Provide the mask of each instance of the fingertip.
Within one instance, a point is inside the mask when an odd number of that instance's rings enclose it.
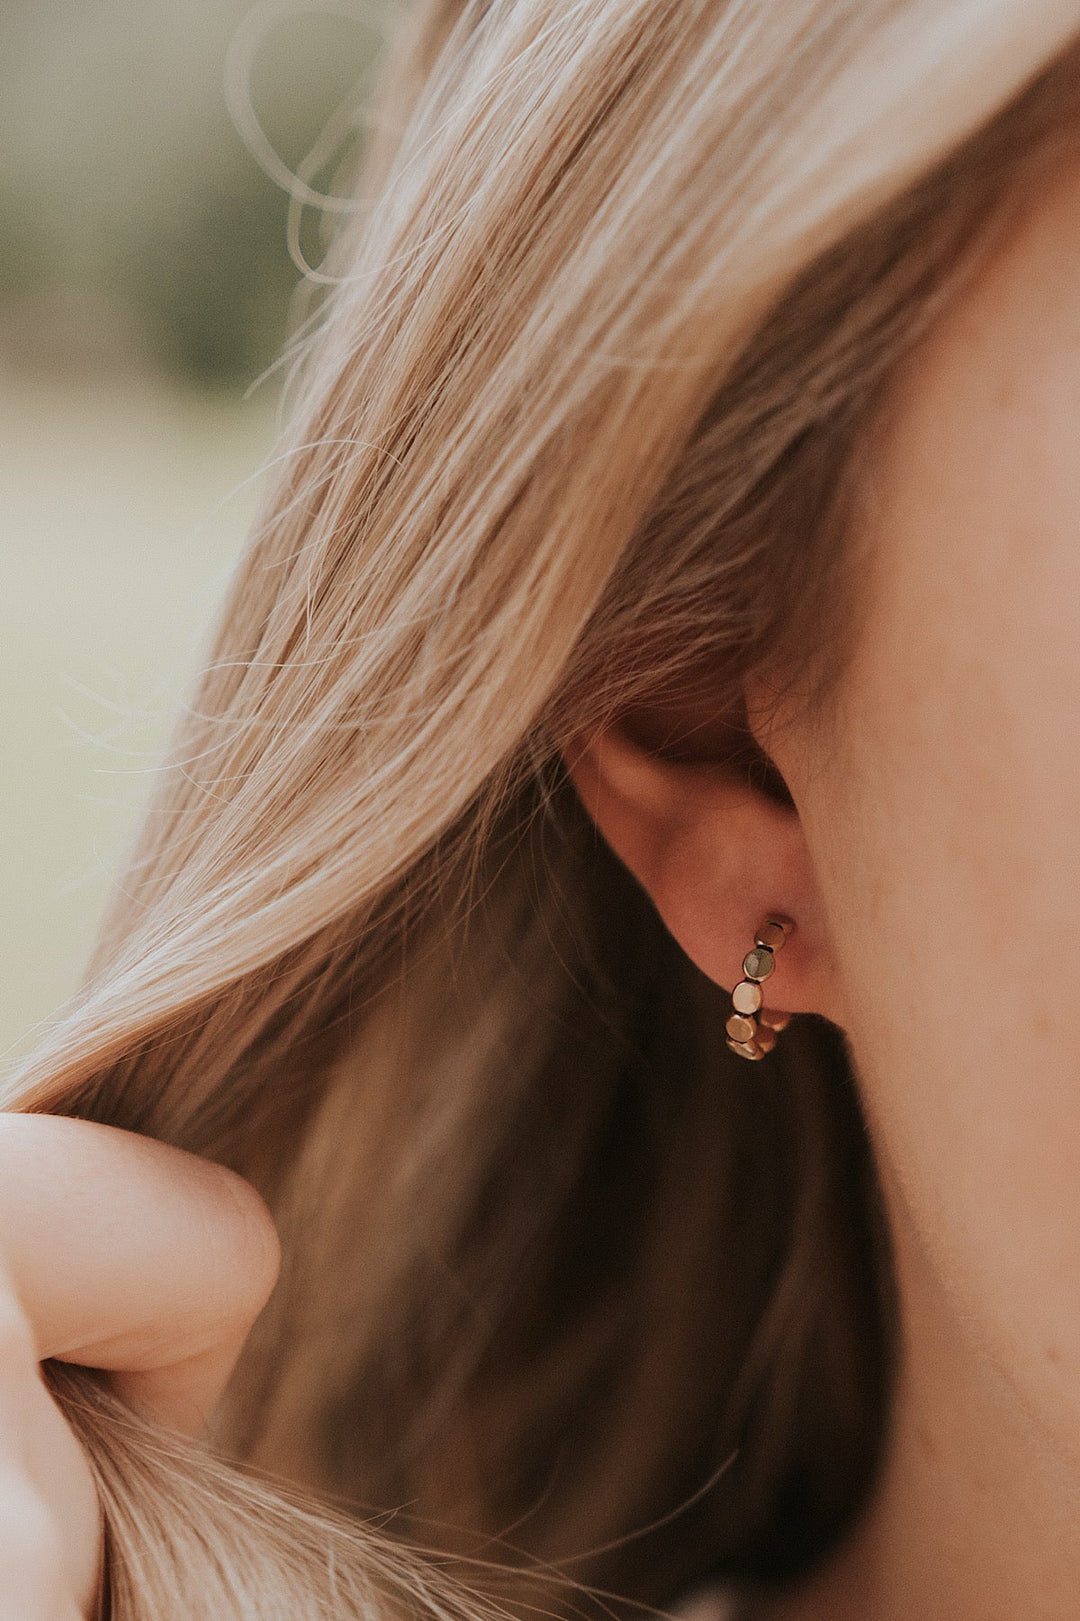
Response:
[[[282,1259],[280,1237],[268,1205],[252,1184],[231,1169],[216,1165],[232,1215],[229,1238],[236,1287],[232,1303],[239,1319],[254,1320],[266,1305],[279,1277]]]

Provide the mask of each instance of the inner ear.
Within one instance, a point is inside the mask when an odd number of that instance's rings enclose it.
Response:
[[[618,727],[630,742],[657,758],[685,766],[711,768],[741,779],[751,788],[784,807],[794,809],[794,800],[780,771],[756,739],[750,727],[742,700],[724,707],[708,689],[699,687],[661,696],[647,704],[638,705],[618,717]]]

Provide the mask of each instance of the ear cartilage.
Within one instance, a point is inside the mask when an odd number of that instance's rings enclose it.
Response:
[[[742,966],[744,977],[734,988],[732,994],[733,1012],[726,1021],[727,1045],[733,1051],[750,1060],[760,1060],[775,1046],[778,1033],[786,1027],[791,1016],[787,1013],[765,1007],[762,985],[773,973],[776,966],[775,953],[781,949],[795,926],[792,919],[771,913],[754,935],[754,945],[744,958]]]

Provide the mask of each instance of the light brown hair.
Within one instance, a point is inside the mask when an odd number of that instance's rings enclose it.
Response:
[[[723,1050],[723,996],[687,964],[634,884],[599,842],[569,788],[560,752],[579,732],[704,680],[747,771],[785,793],[738,723],[741,680],[764,662],[824,700],[859,596],[854,539],[861,434],[892,368],[1007,220],[1009,204],[1069,130],[1076,7],[966,0],[496,0],[428,7],[391,94],[418,96],[365,227],[342,232],[333,260],[340,279],[309,352],[280,464],[83,993],[8,1094],[8,1106],[67,1111],[150,1133],[232,1164],[260,1187],[281,1223],[286,1271],[239,1369],[217,1436],[221,1451],[301,1486],[395,1518],[376,1532],[127,1418],[93,1375],[54,1367],[49,1376],[99,1470],[108,1521],[113,1617],[340,1616],[390,1609],[461,1614],[473,1603],[394,1538],[436,1543],[510,1603],[582,1607],[575,1579],[640,1603],[666,1603],[708,1572],[784,1579],[814,1561],[857,1509],[874,1464],[889,1385],[889,1255],[842,1035],[807,1016],[752,1076]]]

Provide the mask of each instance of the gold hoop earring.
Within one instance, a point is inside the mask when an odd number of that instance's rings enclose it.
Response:
[[[780,950],[795,927],[793,920],[782,915],[770,914],[754,936],[754,947],[745,955],[742,966],[744,977],[734,988],[732,994],[733,1012],[726,1021],[727,1045],[732,1051],[749,1060],[760,1060],[775,1046],[778,1034],[787,1026],[791,1015],[764,1007],[763,983],[775,970],[775,953]]]

